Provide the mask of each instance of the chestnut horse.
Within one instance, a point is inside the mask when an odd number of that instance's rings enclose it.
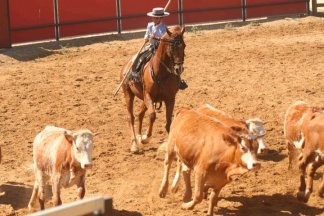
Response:
[[[185,31],[185,27],[175,26],[170,29],[166,29],[166,33],[162,37],[154,40],[159,40],[159,45],[156,51],[144,67],[141,73],[141,83],[136,82],[126,79],[122,86],[123,91],[129,116],[129,123],[131,131],[132,141],[131,151],[135,153],[139,151],[139,143],[148,143],[152,135],[153,125],[156,118],[155,108],[154,104],[158,102],[164,102],[166,107],[166,131],[169,132],[175,103],[175,96],[179,89],[180,74],[182,73],[183,69],[185,44],[183,39],[183,35]],[[143,100],[138,117],[139,122],[137,135],[135,134],[134,123],[133,105],[135,96],[142,100]],[[147,134],[142,134],[142,123],[146,111],[148,111],[150,119]],[[133,64],[134,56],[122,69],[120,78],[123,79],[132,66]]]

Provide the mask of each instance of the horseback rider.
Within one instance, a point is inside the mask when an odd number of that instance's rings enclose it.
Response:
[[[141,53],[140,51],[138,60],[137,64],[135,61],[136,66],[135,73],[139,73],[146,62],[148,62],[152,56],[155,52],[159,44],[159,41],[155,39],[162,37],[166,32],[167,25],[163,22],[163,18],[169,15],[169,13],[164,11],[164,8],[152,8],[154,9],[150,12],[146,14],[151,17],[152,17],[152,22],[148,23],[146,32],[144,38],[145,42],[149,42],[149,46],[145,47],[145,48]],[[187,88],[188,86],[184,80],[183,80],[179,77],[180,80],[179,85],[179,89],[183,90]]]

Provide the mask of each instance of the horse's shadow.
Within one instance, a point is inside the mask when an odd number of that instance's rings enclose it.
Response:
[[[238,207],[238,208],[234,210],[225,208],[218,208],[217,214],[226,215],[250,215],[248,216],[255,215],[274,215],[278,216],[295,215],[324,215],[324,207],[313,207],[298,201],[296,197],[288,194],[275,194],[271,196],[267,195],[259,195],[251,197],[237,196],[228,197],[224,197],[225,200],[232,202],[240,202],[242,205]]]

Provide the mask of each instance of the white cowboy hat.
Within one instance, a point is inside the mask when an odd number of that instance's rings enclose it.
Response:
[[[169,15],[170,13],[164,11],[164,8],[158,7],[157,8],[153,8],[152,11],[152,12],[147,13],[148,16],[153,17],[164,17]]]

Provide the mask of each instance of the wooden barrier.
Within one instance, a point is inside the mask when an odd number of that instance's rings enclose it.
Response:
[[[324,3],[317,3],[317,0],[312,0],[312,13],[313,15],[317,15],[318,13],[318,9],[316,8],[320,7],[324,7]]]
[[[10,32],[9,21],[9,4],[8,0],[0,0],[0,48],[10,48],[11,46]]]
[[[90,215],[94,215],[111,216],[113,215],[112,208],[112,198],[110,197],[97,197],[95,198],[89,198],[77,201],[70,203],[64,204],[60,206],[51,208],[28,215],[30,216],[69,216]]]
[[[167,0],[157,0],[153,1],[141,0],[97,0],[94,2],[87,0],[71,0],[67,1],[51,0],[30,0],[26,1],[16,0],[0,0],[0,48],[10,47],[12,42],[13,44],[45,40],[60,40],[60,38],[102,33],[122,33],[126,31],[141,29],[145,29],[147,23],[152,19],[145,14],[153,9],[153,7],[164,7]],[[309,13],[308,8],[310,0],[229,0],[225,1],[205,0],[195,1],[173,0],[168,8],[171,16],[165,17],[165,22],[169,25],[173,25],[178,24],[183,25],[223,21],[238,20],[245,21],[252,18],[266,17]],[[324,5],[318,4],[313,0],[315,13],[317,7]]]

